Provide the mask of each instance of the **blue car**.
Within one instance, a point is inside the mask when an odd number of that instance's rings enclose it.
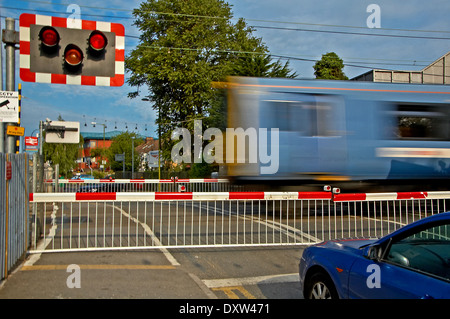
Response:
[[[413,299],[417,298],[428,299],[441,299],[450,298],[450,212],[445,212],[427,217],[405,226],[390,234],[380,239],[367,239],[333,240],[310,246],[303,251],[299,266],[301,290],[305,299]]]
[[[71,180],[81,180],[90,179],[94,179],[94,176],[93,175],[81,174],[82,175],[77,175],[72,177]]]

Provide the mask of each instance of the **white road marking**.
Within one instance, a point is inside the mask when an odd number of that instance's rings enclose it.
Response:
[[[52,226],[47,237],[45,237],[45,240],[39,242],[36,248],[36,250],[41,251],[45,250],[48,245],[53,241],[56,234],[56,231],[58,227],[56,221],[56,215],[58,210],[58,206],[54,203],[53,204],[53,208],[51,216],[52,224]],[[35,263],[40,259],[41,253],[36,253],[38,254],[33,254],[24,262],[24,266],[31,266]]]
[[[287,235],[295,240],[299,240],[302,241],[305,237],[309,243],[318,243],[322,241],[322,240],[307,233],[301,231],[301,230],[291,226],[274,221],[266,221],[262,218],[256,216],[250,215],[239,216],[236,212],[229,212],[225,211],[218,207],[208,207],[202,203],[200,206],[194,203],[194,207],[200,207],[205,209],[209,209],[210,212],[215,213],[226,215],[233,215],[237,216],[241,219],[248,220],[252,222],[261,224],[272,229],[277,230]]]
[[[120,208],[113,205],[112,206],[112,207],[118,209],[123,215],[131,220],[136,223],[140,224],[142,227],[146,232],[152,239],[155,242],[156,246],[162,246],[162,244],[160,241],[148,225],[138,220]],[[179,262],[178,262],[172,254],[165,248],[160,248],[161,251],[172,265],[175,266],[180,266]],[[107,205],[110,206],[112,205]]]
[[[265,284],[284,283],[293,282],[299,282],[299,276],[297,272],[292,274],[272,275],[264,276],[248,277],[238,278],[216,279],[202,280],[205,285],[209,288],[216,288],[238,286],[250,285]]]

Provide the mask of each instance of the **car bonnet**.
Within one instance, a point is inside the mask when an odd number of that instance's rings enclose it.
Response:
[[[330,240],[316,245],[319,246],[323,246],[329,248],[340,249],[338,248],[344,249],[349,248],[358,249],[364,246],[371,244],[377,240],[378,239],[369,239],[365,238],[363,239],[348,239]]]

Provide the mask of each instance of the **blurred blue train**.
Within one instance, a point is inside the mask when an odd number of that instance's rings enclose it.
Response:
[[[230,79],[228,86],[228,128],[243,128],[245,133],[250,128],[279,129],[278,145],[273,145],[268,132],[267,143],[268,156],[271,149],[279,151],[278,170],[265,175],[261,169],[265,165],[260,161],[228,161],[228,176],[235,180],[265,182],[311,181],[322,182],[349,181],[428,181],[446,181],[450,176],[450,86],[342,81],[308,80],[236,77]],[[247,136],[247,143],[256,143]],[[251,145],[247,145],[247,151],[254,149]]]

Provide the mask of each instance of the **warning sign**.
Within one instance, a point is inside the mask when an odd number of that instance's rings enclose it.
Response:
[[[24,127],[12,126],[7,126],[7,130],[6,131],[7,135],[18,136],[23,136],[24,134],[25,129]]]
[[[7,161],[6,163],[5,170],[5,174],[6,180],[11,180],[12,178],[12,166],[10,161]]]
[[[19,95],[17,91],[0,91],[0,122],[15,123],[19,123]]]

